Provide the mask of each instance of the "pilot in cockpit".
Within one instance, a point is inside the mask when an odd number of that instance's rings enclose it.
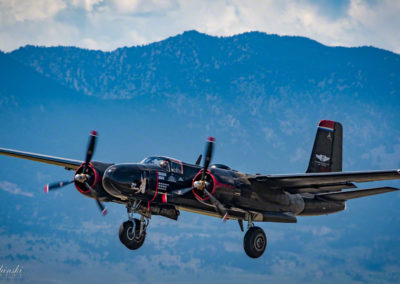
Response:
[[[169,171],[169,165],[168,161],[164,160],[160,162],[160,167],[167,171]]]

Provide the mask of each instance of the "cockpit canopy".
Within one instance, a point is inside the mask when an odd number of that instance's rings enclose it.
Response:
[[[176,173],[183,174],[183,165],[181,161],[165,157],[147,157],[140,163],[148,165],[153,165],[159,167],[168,172],[172,172]]]

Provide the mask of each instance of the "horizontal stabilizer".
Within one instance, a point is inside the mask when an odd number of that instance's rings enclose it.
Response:
[[[322,197],[328,199],[342,201],[350,200],[351,199],[363,197],[394,191],[400,190],[400,189],[392,187],[379,187],[377,188],[373,188],[360,190],[356,190],[344,192],[326,193],[324,193],[316,195],[318,197]]]
[[[267,188],[282,188],[292,193],[299,192],[305,192],[300,189],[303,188],[320,188],[322,187],[347,184],[356,182],[368,182],[386,180],[400,179],[400,169],[395,170],[368,171],[356,172],[335,172],[313,173],[297,174],[275,175],[256,175],[249,177],[249,181],[254,184],[258,184]]]

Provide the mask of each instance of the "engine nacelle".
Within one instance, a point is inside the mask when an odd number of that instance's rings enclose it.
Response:
[[[345,202],[341,201],[330,201],[324,200],[317,198],[304,198],[304,205],[305,203],[304,210],[298,215],[307,216],[325,215],[341,211],[345,209]]]

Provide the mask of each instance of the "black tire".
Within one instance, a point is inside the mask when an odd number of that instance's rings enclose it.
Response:
[[[121,224],[120,228],[119,229],[119,238],[122,244],[123,244],[128,248],[132,250],[135,250],[140,248],[143,244],[145,240],[146,232],[145,230],[140,237],[140,234],[139,236],[140,230],[140,222],[138,219],[134,219],[135,225],[134,225],[132,221],[129,220]]]
[[[263,230],[259,227],[252,227],[246,232],[243,243],[244,249],[247,255],[252,258],[257,258],[261,256],[264,252],[266,248],[267,244],[267,239],[265,234]]]

